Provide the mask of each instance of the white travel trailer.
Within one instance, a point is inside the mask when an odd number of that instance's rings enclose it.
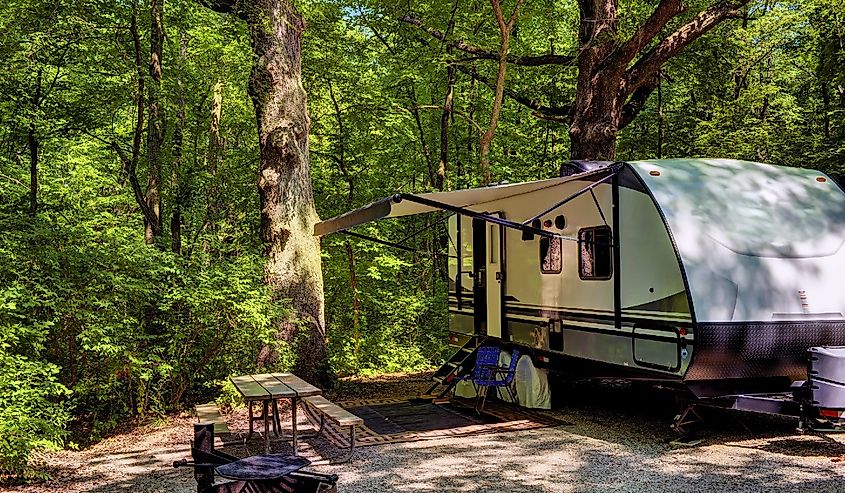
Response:
[[[560,178],[441,193],[395,195],[316,225],[316,236],[345,230],[372,220],[444,210],[455,214],[449,220],[450,250],[450,339],[454,345],[474,344],[480,338],[507,346],[516,345],[533,356],[535,364],[579,375],[657,380],[688,388],[697,398],[788,390],[793,381],[806,378],[809,347],[845,344],[845,248],[845,194],[833,180],[819,171],[724,159],[673,159],[616,163],[574,162],[565,165]],[[436,374],[446,384],[458,364],[456,359]]]

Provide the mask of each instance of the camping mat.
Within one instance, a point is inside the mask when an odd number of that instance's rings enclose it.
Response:
[[[441,438],[544,428],[569,424],[539,412],[496,402],[488,402],[480,416],[473,409],[474,399],[454,399],[453,403],[436,403],[404,398],[345,401],[337,402],[340,406],[363,419],[364,423],[356,428],[356,446],[364,446],[425,440]],[[326,418],[324,428],[324,436],[336,447],[349,447],[349,427],[341,427]],[[318,428],[320,420],[319,413],[309,406],[304,405],[305,413],[312,425]]]

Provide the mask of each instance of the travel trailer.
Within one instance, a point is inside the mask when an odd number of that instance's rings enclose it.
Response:
[[[383,218],[449,211],[450,341],[459,347],[480,339],[529,352],[536,365],[580,376],[644,379],[678,385],[699,398],[789,390],[793,381],[807,379],[807,352],[811,347],[845,345],[845,194],[832,179],[819,171],[724,159],[673,159],[629,162],[572,162],[563,167],[560,178],[439,193],[413,194],[400,193],[316,225],[315,235],[324,235]],[[437,378],[449,379],[445,367]]]

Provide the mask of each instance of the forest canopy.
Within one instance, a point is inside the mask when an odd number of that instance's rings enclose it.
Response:
[[[227,376],[256,369],[261,351],[272,351],[274,368],[294,368],[300,339],[278,338],[277,322],[298,311],[296,298],[280,296],[266,282],[266,248],[257,183],[261,152],[250,83],[255,33],[240,15],[216,8],[225,3],[179,0],[13,0],[0,8],[0,471],[26,472],[31,450],[99,439],[124,421],[169,413],[218,394]],[[734,158],[819,169],[839,178],[845,171],[845,5],[838,0],[717,2],[713,0],[600,2],[499,0],[397,1],[310,0],[293,2],[303,19],[301,65],[310,129],[310,179],[317,215],[328,218],[393,193],[459,189],[504,180],[513,182],[557,176],[561,164],[574,157],[629,159],[690,156]],[[442,362],[446,349],[446,275],[439,259],[341,235],[323,237],[320,251],[325,299],[326,373],[334,376],[425,369]],[[364,226],[360,231],[428,253],[442,248],[442,226],[431,216]],[[721,17],[624,93],[618,84],[632,81],[663,41],[712,10]],[[610,124],[581,103],[587,87],[616,114]],[[619,55],[618,69],[596,86],[583,75]],[[601,146],[584,145],[582,131],[605,124]],[[593,15],[594,27],[584,28],[584,15]]]

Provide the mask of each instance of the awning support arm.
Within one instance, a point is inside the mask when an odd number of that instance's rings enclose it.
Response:
[[[340,230],[338,232],[346,235],[380,244],[386,246],[395,248],[417,254],[436,257],[441,257],[458,258],[455,256],[446,254],[442,254],[434,252],[423,252],[407,246],[391,242],[370,236],[346,230]]]
[[[432,229],[437,226],[446,221],[455,214],[451,213],[439,219],[419,230],[414,232],[397,242],[397,244],[403,244],[410,239],[411,239],[428,230]]]
[[[598,211],[605,226],[608,226],[605,216],[596,196],[594,192],[591,188],[590,193],[593,199],[595,205]]]
[[[397,203],[406,200],[431,207],[444,210],[472,218],[478,219],[512,229],[537,235],[553,238],[559,238],[572,241],[577,241],[577,239],[564,236],[544,230],[532,227],[529,225],[507,220],[502,218],[456,206],[409,194],[397,194],[393,196],[393,201]]]
[[[540,213],[528,219],[521,224],[526,225],[555,210],[581,195],[589,191],[590,192],[600,184],[608,180],[617,174],[620,168],[618,165],[609,168],[609,174],[594,182],[557,203]]]

